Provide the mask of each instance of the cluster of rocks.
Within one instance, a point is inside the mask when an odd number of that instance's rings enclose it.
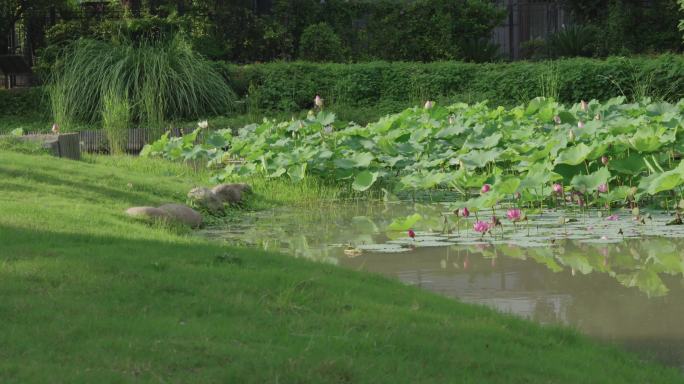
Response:
[[[251,193],[252,189],[249,185],[240,183],[241,184],[222,184],[210,189],[203,187],[194,188],[187,195],[188,199],[194,206],[207,211],[213,214],[218,214],[222,212],[226,205],[238,205],[242,203],[246,194]],[[165,204],[158,207],[145,206],[137,207],[133,207],[126,210],[128,216],[144,220],[172,222],[181,224],[196,228],[200,227],[203,221],[202,215],[194,209],[188,206],[180,204]]]
[[[251,193],[252,189],[248,184],[240,183],[235,184],[220,184],[211,189],[203,187],[194,188],[187,195],[188,199],[196,206],[214,214],[219,213],[224,209],[225,205],[239,205],[243,202],[245,195]]]

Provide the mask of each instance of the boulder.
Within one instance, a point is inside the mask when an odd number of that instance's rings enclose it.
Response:
[[[152,221],[167,221],[171,218],[169,214],[165,211],[161,209],[153,207],[144,206],[140,207],[133,207],[126,210],[126,214],[131,217]]]
[[[168,214],[172,220],[189,226],[195,228],[201,226],[203,220],[201,214],[193,209],[185,205],[177,204],[166,204],[159,207],[159,208]]]
[[[204,187],[197,187],[190,190],[187,196],[189,200],[198,206],[204,208],[213,213],[220,212],[223,208],[223,204],[220,198],[209,189]]]
[[[235,184],[221,184],[216,186],[212,188],[212,192],[224,203],[231,204],[237,204],[241,203],[245,194],[251,193],[252,189],[248,184],[240,183]]]

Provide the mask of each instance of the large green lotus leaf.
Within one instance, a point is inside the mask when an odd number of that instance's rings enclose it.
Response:
[[[614,159],[610,160],[608,167],[612,170],[614,170],[622,174],[633,176],[637,175],[646,170],[646,166],[643,160],[643,156],[637,153],[632,152],[629,156],[621,159]]]
[[[545,163],[537,163],[530,166],[527,173],[519,185],[518,190],[533,189],[538,189],[541,191],[542,187],[550,182],[561,177],[557,173],[550,171]]]
[[[591,273],[593,270],[591,263],[583,252],[571,252],[558,256],[561,263],[585,275]]]
[[[451,125],[439,131],[435,136],[437,138],[449,138],[460,135],[466,132],[466,127],[462,125]]]
[[[628,186],[617,186],[619,187],[612,188],[606,197],[608,202],[613,202],[626,201],[627,197],[632,195],[632,188]]]
[[[577,121],[577,119],[575,115],[567,111],[562,111],[558,113],[558,115],[561,121],[561,124],[565,124],[576,125]]]
[[[585,161],[594,148],[594,145],[588,146],[582,142],[577,145],[567,148],[561,152],[555,160],[554,164],[563,164],[576,165],[581,163]]]
[[[289,167],[287,171],[288,176],[289,175],[293,182],[297,183],[304,179],[306,172],[307,165],[308,164],[304,163],[303,164],[295,165]]]
[[[358,168],[363,168],[368,167],[375,157],[371,153],[367,152],[358,152],[349,158],[354,162],[354,166]]]
[[[505,195],[509,195],[515,193],[518,189],[521,183],[521,179],[517,177],[511,177],[499,180],[494,184],[492,189],[499,194]]]
[[[663,191],[668,191],[673,189],[680,185],[684,182],[681,172],[677,169],[657,174],[657,176],[651,180],[646,189],[646,192],[652,195],[656,194]]]
[[[357,191],[365,191],[371,187],[376,181],[378,177],[378,172],[371,172],[366,170],[357,174],[352,185],[352,188]]]
[[[660,140],[660,135],[662,135],[664,130],[659,130],[652,127],[640,127],[637,131],[628,141],[632,148],[633,148],[640,152],[653,152],[659,149],[663,144]]]
[[[461,155],[459,159],[464,165],[468,169],[475,169],[484,167],[490,162],[495,162],[503,151],[496,149],[490,150],[473,150],[463,155]]]
[[[474,136],[469,137],[467,141],[464,143],[463,148],[468,149],[489,149],[497,146],[499,142],[503,136],[499,133],[495,133],[497,134],[490,135],[486,137],[472,137]]]
[[[609,170],[605,167],[599,168],[599,170],[588,175],[577,175],[573,177],[570,184],[572,185],[574,189],[580,192],[585,193],[594,192],[602,184],[607,184],[610,177],[611,176]]]
[[[387,229],[390,231],[405,231],[414,227],[416,223],[422,220],[422,216],[417,213],[411,215],[404,218],[399,218],[394,220],[388,225]]]

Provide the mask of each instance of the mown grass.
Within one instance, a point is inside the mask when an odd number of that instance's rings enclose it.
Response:
[[[207,174],[157,160],[91,157],[81,162],[6,152],[0,152],[0,338],[0,383],[78,382],[375,383],[672,383],[684,380],[677,371],[639,360],[612,347],[596,344],[568,329],[541,326],[476,306],[459,303],[382,277],[255,250],[239,249],[197,238],[180,229],[149,225],[126,218],[122,211],[130,205],[155,205],[170,201],[182,201],[188,188],[206,182]],[[283,185],[270,192],[271,203],[295,193]],[[264,185],[255,185],[257,202],[263,198]]]

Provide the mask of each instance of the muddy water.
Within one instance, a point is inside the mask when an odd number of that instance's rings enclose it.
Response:
[[[450,211],[449,206],[437,204],[358,204],[310,209],[281,209],[253,214],[236,223],[203,231],[204,236],[223,239],[233,244],[250,245],[354,269],[381,273],[419,287],[467,302],[485,305],[543,323],[559,323],[569,325],[594,338],[616,343],[647,358],[684,368],[684,226],[666,226],[671,217],[663,213],[642,214],[642,220],[634,220],[630,212],[552,212],[528,213],[528,222],[515,224],[505,221],[490,234],[481,236],[472,230],[474,217],[463,219],[444,213]],[[410,224],[417,234],[415,240],[407,236],[400,224]],[[413,224],[408,218],[417,214],[421,218]]]

